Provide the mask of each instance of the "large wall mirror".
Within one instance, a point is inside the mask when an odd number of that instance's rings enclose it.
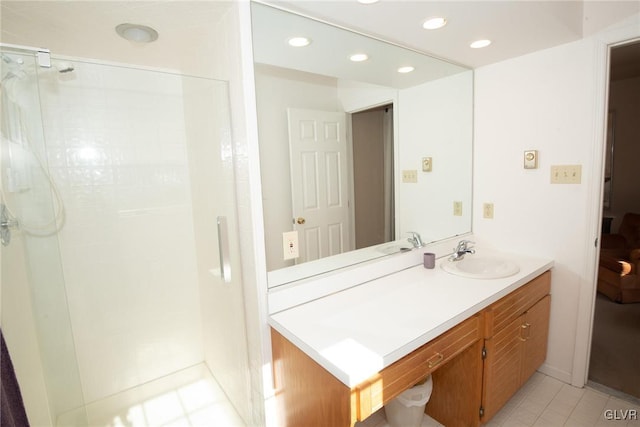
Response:
[[[410,232],[418,232],[426,244],[471,231],[472,173],[472,70],[404,48],[260,3],[252,3],[252,23],[267,262],[270,288],[375,258],[396,254],[413,246],[407,241]]]

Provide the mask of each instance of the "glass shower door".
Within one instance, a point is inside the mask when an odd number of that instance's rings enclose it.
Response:
[[[235,188],[227,82],[131,67],[65,59],[64,74],[53,70],[41,73],[40,92],[50,171],[54,180],[60,183],[60,194],[66,210],[66,222],[60,233],[60,250],[81,381],[90,425],[98,414],[109,413],[100,403],[163,378],[163,390],[144,395],[139,401],[124,402],[112,420],[130,419],[133,426],[186,422],[197,414],[188,411],[181,414],[174,400],[186,383],[173,382],[168,379],[201,364],[210,371],[241,415],[247,420],[250,409],[247,350],[235,207]],[[164,401],[162,418],[155,410],[157,399]]]
[[[1,287],[1,323],[25,403],[31,425],[53,425],[58,413],[82,407],[84,403],[77,364],[59,248],[58,233],[65,221],[63,208],[56,186],[48,171],[38,86],[39,66],[34,55],[3,48],[1,65],[2,73],[1,94],[2,98],[1,157],[1,179],[3,214],[1,261],[2,274]],[[84,413],[81,409],[76,415],[78,422],[86,424]]]

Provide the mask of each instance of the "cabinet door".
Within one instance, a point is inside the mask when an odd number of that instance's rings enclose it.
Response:
[[[490,338],[485,341],[486,358],[484,362],[483,394],[482,405],[484,409],[483,422],[489,420],[509,399],[521,387],[522,354],[524,350],[523,325],[524,316],[520,316],[508,324]]]
[[[550,305],[550,296],[547,295],[521,315],[491,337],[485,340],[486,358],[484,362],[483,395],[483,402],[484,414],[481,422],[489,421],[540,366],[546,358]]]
[[[524,316],[524,326],[526,326],[525,341],[525,349],[523,357],[522,378],[522,383],[526,382],[529,377],[535,372],[546,359],[550,309],[550,296],[546,296],[527,311]]]

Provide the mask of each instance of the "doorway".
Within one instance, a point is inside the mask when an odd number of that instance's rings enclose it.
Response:
[[[640,188],[636,185],[639,181],[637,165],[640,161],[640,126],[637,121],[640,110],[640,40],[611,48],[609,83],[607,149],[605,159],[605,168],[602,233],[601,244],[601,255],[606,252],[610,235],[617,234],[624,214],[628,212],[640,213]],[[596,296],[588,380],[597,387],[602,385],[609,392],[619,392],[640,400],[640,374],[634,364],[640,359],[640,302],[618,303],[599,283],[599,290]]]
[[[392,241],[395,237],[394,187],[393,182],[394,171],[393,110],[393,104],[388,104],[351,114],[353,162],[353,176],[355,248],[358,249]]]

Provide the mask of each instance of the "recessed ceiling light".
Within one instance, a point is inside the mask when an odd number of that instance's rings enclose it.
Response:
[[[443,27],[447,24],[447,20],[445,18],[441,17],[434,17],[427,19],[423,24],[423,28],[426,29],[431,30],[438,29]]]
[[[405,66],[398,68],[397,72],[398,71],[400,73],[409,73],[413,71],[414,71],[414,67],[410,66]]]
[[[310,39],[306,37],[293,37],[289,39],[288,40],[288,44],[293,47],[303,47],[307,46],[311,43],[311,39]]]
[[[477,40],[471,43],[470,46],[470,47],[475,49],[479,48],[483,48],[488,46],[491,44],[491,40],[485,39],[480,39],[482,40]]]
[[[122,23],[115,27],[116,32],[122,37],[130,41],[141,43],[147,43],[152,42],[158,39],[158,34],[156,30],[150,27],[142,25],[126,23]]]
[[[364,53],[359,53],[351,55],[349,59],[354,62],[360,62],[368,60],[368,55]]]
[[[364,4],[373,4],[378,2],[380,0],[358,0],[359,3]]]

